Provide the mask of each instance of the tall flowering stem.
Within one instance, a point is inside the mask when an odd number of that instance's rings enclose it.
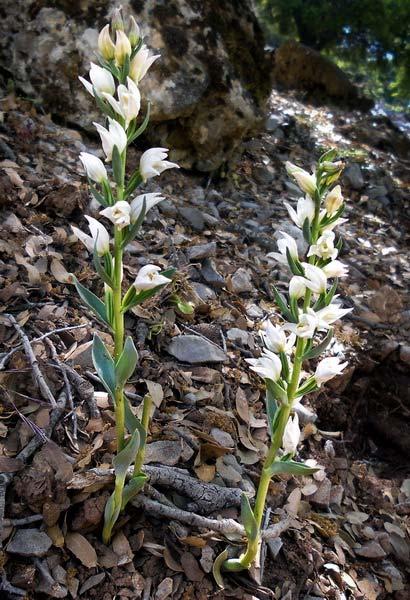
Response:
[[[326,357],[320,361],[314,374],[310,375],[303,370],[309,360],[317,357],[328,349],[333,333],[332,324],[351,310],[342,308],[339,302],[335,301],[338,278],[346,276],[348,268],[337,259],[342,240],[337,240],[333,229],[346,219],[341,218],[344,208],[344,202],[339,185],[335,185],[342,171],[343,163],[336,160],[336,152],[332,150],[324,154],[319,160],[314,173],[309,173],[290,163],[286,163],[286,169],[305,195],[299,199],[296,209],[285,202],[292,221],[302,230],[308,249],[305,259],[300,257],[296,240],[284,232],[278,242],[278,251],[267,255],[290,268],[291,277],[287,296],[282,294],[273,286],[278,312],[278,325],[268,321],[264,323],[261,333],[264,348],[260,358],[248,360],[252,369],[263,378],[266,386],[266,404],[271,442],[263,465],[253,510],[246,495],[242,496],[241,517],[246,533],[246,548],[239,558],[228,558],[230,552],[226,549],[215,561],[214,574],[218,583],[222,586],[221,569],[228,571],[238,571],[250,568],[256,561],[260,547],[262,522],[270,481],[275,475],[286,474],[307,476],[315,473],[317,469],[308,464],[295,460],[300,436],[298,406],[303,396],[318,389],[321,385],[342,371],[348,363],[339,363],[338,357]]]
[[[104,118],[104,124],[94,123],[101,140],[107,166],[95,155],[83,152],[80,159],[85,169],[92,194],[102,208],[100,215],[110,223],[111,234],[99,220],[87,216],[91,236],[73,226],[73,232],[93,255],[94,266],[104,286],[104,294],[102,299],[85,287],[72,275],[72,279],[83,302],[112,332],[114,347],[112,353],[98,334],[93,337],[93,363],[100,379],[112,399],[115,411],[117,452],[113,462],[115,473],[115,488],[105,508],[103,540],[107,543],[120,513],[126,505],[142,488],[147,478],[143,471],[143,462],[152,404],[149,395],[144,397],[142,421],[137,418],[124,391],[125,385],[133,373],[138,361],[138,354],[131,337],[125,337],[124,318],[127,311],[151,297],[172,281],[173,269],[162,271],[158,266],[148,264],[141,268],[133,284],[124,293],[123,284],[123,257],[128,245],[138,234],[147,212],[164,198],[158,193],[135,193],[138,187],[167,169],[179,166],[167,160],[168,149],[153,147],[142,154],[138,170],[126,177],[127,148],[145,131],[149,121],[149,103],[144,117],[140,119],[141,97],[138,85],[159,55],[152,55],[143,43],[139,28],[132,16],[129,21],[127,34],[121,12],[116,10],[111,24],[104,27],[98,37],[99,65],[91,63],[89,80],[80,77],[81,82],[94,99]],[[133,465],[133,476],[127,481],[128,469]]]

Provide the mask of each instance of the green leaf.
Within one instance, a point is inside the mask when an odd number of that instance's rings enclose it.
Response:
[[[267,469],[270,476],[281,474],[287,474],[304,476],[313,474],[319,470],[318,468],[312,468],[307,466],[303,463],[299,463],[294,461],[289,460],[287,461],[276,461],[271,464]]]
[[[116,386],[121,389],[134,371],[138,360],[138,353],[131,337],[127,335],[123,350],[115,365],[115,370]]]
[[[276,397],[273,391],[271,386],[269,384],[269,380],[265,380],[266,384],[266,390],[265,401],[268,421],[271,434],[273,434],[273,429],[272,427],[275,415],[278,408],[278,405],[276,401]]]
[[[138,216],[137,220],[132,225],[128,227],[128,231],[125,234],[122,243],[123,248],[135,238],[144,220],[146,213],[146,199],[144,198],[140,214]]]
[[[290,270],[294,275],[303,276],[304,276],[304,271],[298,259],[293,257],[292,256],[288,247],[286,249],[286,255]]]
[[[172,302],[176,307],[179,312],[185,315],[191,315],[193,314],[195,309],[191,302],[185,301],[178,296],[179,295],[174,294],[170,299]]]
[[[73,282],[81,299],[92,312],[98,317],[106,324],[110,326],[110,323],[108,318],[105,304],[93,293],[82,285],[73,274]]]
[[[333,149],[328,149],[330,150],[327,150],[321,155],[319,159],[319,163],[326,162],[332,162],[337,158],[338,154],[337,150]]]
[[[331,302],[337,290],[338,284],[338,278],[335,278],[334,282],[333,282],[332,286],[328,292],[327,292],[325,300],[325,306],[328,306]]]
[[[127,197],[134,191],[136,187],[142,183],[142,178],[140,173],[138,169],[137,169],[130,178],[127,185],[126,184],[125,196]]]
[[[122,503],[121,510],[123,510],[128,503],[139,493],[144,486],[147,480],[148,480],[148,476],[142,473],[130,479],[129,481],[124,487],[122,495]]]
[[[97,91],[95,87],[93,85],[94,98],[96,102],[97,106],[101,112],[111,118],[115,117],[114,116],[114,112],[110,104],[104,102],[102,98],[99,96]]]
[[[101,339],[97,334],[94,334],[92,350],[92,355],[93,363],[99,378],[106,389],[114,400],[115,394],[115,368],[113,359]]]
[[[140,435],[137,428],[133,433],[131,437],[127,442],[123,449],[114,457],[113,462],[114,469],[116,477],[116,480],[125,480],[127,474],[127,470],[133,462],[135,458],[137,452],[140,446]]]
[[[298,388],[295,394],[296,398],[312,392],[318,389],[319,389],[317,385],[316,381],[314,377],[311,377],[305,381],[303,385]]]
[[[98,191],[93,184],[89,178],[88,181],[89,188],[94,197],[97,201],[100,204],[105,207],[109,206],[109,204],[106,199],[105,196]]]
[[[265,379],[266,387],[269,391],[271,394],[273,398],[278,399],[282,402],[283,402],[287,403],[287,399],[288,400],[286,391],[276,382],[270,379]]]
[[[123,186],[123,167],[121,155],[117,146],[114,145],[112,153],[112,167],[114,179],[118,186]]]
[[[110,288],[114,288],[114,282],[105,269],[101,264],[101,260],[96,249],[97,239],[94,246],[93,255],[93,262],[95,269],[97,273],[100,277]]]
[[[306,360],[314,358],[318,356],[324,352],[330,343],[333,337],[333,330],[334,329],[330,328],[325,338],[319,344],[312,348],[308,351],[303,354],[303,360]]]
[[[311,231],[310,222],[308,217],[304,220],[302,229],[304,238],[306,242],[310,245],[311,243]]]
[[[225,585],[221,573],[221,569],[224,563],[228,557],[228,550],[226,549],[218,555],[215,560],[213,564],[213,568],[212,570],[214,578],[219,588],[224,589]]]
[[[277,304],[281,312],[285,319],[289,321],[294,323],[296,322],[293,316],[290,311],[285,298],[277,289],[274,285],[272,285],[272,289],[274,294],[276,304]]]
[[[143,133],[147,127],[149,122],[150,116],[151,105],[149,101],[148,100],[147,107],[147,111],[144,119],[142,123],[139,128],[138,128],[130,139],[130,143],[133,141]]]
[[[247,495],[243,493],[241,497],[241,521],[245,529],[247,536],[250,541],[256,540],[258,536],[259,530],[255,517],[250,505]]]
[[[285,352],[280,352],[279,355],[282,365],[282,376],[285,381],[287,381],[289,376],[289,365],[287,357]]]
[[[105,544],[109,543],[111,536],[112,529],[120,513],[121,505],[116,504],[115,493],[114,491],[109,498],[106,504],[104,512],[104,525],[102,537]]]

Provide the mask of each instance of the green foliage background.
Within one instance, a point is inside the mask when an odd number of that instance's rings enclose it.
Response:
[[[342,68],[351,73],[356,81],[363,84],[367,93],[376,99],[382,99],[393,108],[403,109],[410,106],[410,0],[257,0],[259,14],[267,36],[267,42],[275,46],[286,38],[292,38],[329,56]]]

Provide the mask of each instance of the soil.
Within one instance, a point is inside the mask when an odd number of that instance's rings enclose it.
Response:
[[[178,268],[174,287],[128,316],[126,325],[138,348],[140,361],[128,390],[133,405],[137,407],[148,385],[157,405],[150,432],[149,463],[181,469],[201,482],[252,491],[257,483],[267,438],[262,386],[244,361],[258,352],[258,321],[276,312],[270,284],[285,285],[287,274],[265,256],[275,248],[274,232],[290,226],[283,200],[295,197],[283,165],[286,159],[309,168],[324,148],[337,147],[345,152],[347,166],[360,165],[362,182],[346,174],[343,184],[348,220],[340,229],[344,242],[341,259],[350,265],[350,276],[340,286],[342,301],[355,310],[338,325],[333,352],[349,360],[349,369],[306,402],[313,416],[304,426],[300,457],[314,459],[325,468],[324,480],[277,479],[271,485],[269,503],[271,525],[289,514],[292,524],[279,538],[267,544],[261,571],[225,577],[226,590],[218,590],[211,573],[213,559],[229,544],[223,536],[129,507],[119,522],[110,548],[101,543],[102,514],[110,488],[109,478],[91,485],[73,485],[95,468],[106,469],[111,465],[115,434],[112,408],[106,400],[93,371],[89,342],[101,326],[87,313],[65,277],[72,272],[97,293],[100,288],[87,253],[71,234],[70,223],[84,228],[83,214],[94,212],[78,160],[79,151],[98,148],[95,140],[56,124],[26,101],[10,96],[1,101],[4,118],[0,126],[1,286],[0,338],[5,352],[1,357],[0,489],[6,490],[2,536],[2,598],[165,599],[246,598],[403,600],[409,597],[410,427],[409,369],[410,355],[410,312],[406,295],[410,279],[408,253],[409,163],[402,150],[406,142],[388,119],[325,107],[320,108],[272,92],[269,129],[242,143],[241,156],[212,176],[181,171],[167,172],[146,191],[162,191],[168,200],[148,214],[142,237],[132,244],[124,276],[131,281],[140,266],[148,262]],[[224,363],[191,365],[179,362],[166,351],[170,340],[180,334],[199,335],[217,345],[228,357]],[[29,340],[52,395],[65,409],[51,407],[38,388],[18,333],[6,315],[12,314]],[[27,529],[46,534],[52,543],[27,555],[17,548],[16,533]],[[191,498],[164,484],[156,490],[181,509],[194,510]],[[225,506],[207,517],[238,517],[238,506]],[[141,149],[132,149],[131,162],[136,164]],[[191,302],[195,311],[187,315],[182,303]],[[395,138],[400,138],[400,152],[395,152]],[[191,248],[209,243],[207,250]]]

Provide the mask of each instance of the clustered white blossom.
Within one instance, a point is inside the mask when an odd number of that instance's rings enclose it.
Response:
[[[275,291],[280,310],[278,317],[282,323],[274,325],[269,319],[262,324],[261,336],[264,347],[260,358],[247,360],[252,369],[276,390],[278,398],[288,395],[293,373],[294,361],[318,356],[330,342],[334,323],[353,309],[343,308],[335,293],[338,278],[348,276],[348,267],[338,259],[339,247],[334,228],[346,220],[341,218],[344,202],[339,184],[329,189],[341,173],[341,163],[322,161],[316,173],[310,173],[289,162],[285,164],[288,174],[292,176],[304,194],[297,202],[296,208],[285,202],[290,217],[297,227],[301,229],[309,244],[305,260],[300,256],[296,240],[283,230],[277,243],[278,251],[269,253],[268,257],[289,268],[292,275],[289,282],[287,298]],[[290,416],[283,433],[282,446],[284,454],[295,454],[300,437],[299,421],[294,409],[304,394],[313,391],[343,371],[348,364],[331,355],[320,360],[313,375],[303,372],[298,378],[294,398],[287,398],[292,405],[294,416]],[[319,336],[318,344],[314,346],[313,341]]]
[[[136,123],[141,107],[141,96],[138,84],[160,55],[152,55],[140,38],[140,30],[134,18],[130,17],[128,35],[124,32],[121,17],[115,16],[111,27],[116,38],[113,42],[108,23],[101,31],[98,38],[101,66],[91,61],[88,80],[80,76],[79,79],[86,89],[94,98],[98,98],[98,104],[107,117],[107,124],[93,123],[100,137],[106,163],[113,163],[114,148],[121,155],[133,139],[136,129]],[[120,229],[130,228],[138,219],[145,205],[145,214],[154,206],[165,198],[159,193],[139,194],[114,202],[107,170],[100,158],[91,153],[81,152],[80,158],[90,182],[101,185],[101,194],[94,194],[98,199],[105,198],[105,208],[99,213]],[[179,168],[177,164],[167,160],[168,148],[150,148],[141,155],[139,166],[139,181],[144,182],[170,168]],[[103,257],[110,252],[110,237],[105,227],[92,217],[87,216],[91,236],[72,226],[73,232],[90,252],[96,251],[99,256]],[[147,290],[170,282],[168,278],[158,275],[159,267],[152,265],[145,265],[137,275],[134,286],[140,290]],[[124,79],[123,83],[116,85],[113,71],[118,79]]]

